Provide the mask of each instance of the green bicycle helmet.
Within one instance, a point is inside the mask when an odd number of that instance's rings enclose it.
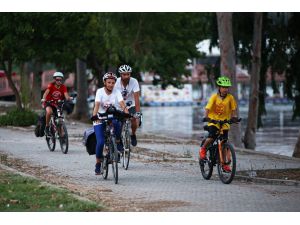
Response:
[[[220,76],[220,78],[219,76],[216,82],[217,85],[223,87],[230,87],[232,86],[231,83],[230,79],[228,77],[224,76]]]

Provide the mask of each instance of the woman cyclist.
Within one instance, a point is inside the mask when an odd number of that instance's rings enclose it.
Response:
[[[95,104],[93,112],[93,118],[99,113],[105,113],[107,108],[111,106],[115,106],[116,108],[120,108],[123,112],[129,113],[126,107],[122,97],[121,92],[115,89],[114,88],[117,78],[115,74],[111,72],[107,72],[103,77],[104,87],[97,90],[95,100]],[[105,129],[105,124],[98,120],[94,122],[94,129],[96,137],[97,142],[96,147],[96,156],[95,175],[99,175],[101,171],[101,163],[103,160],[104,135]],[[121,122],[115,119],[112,121],[115,130],[117,146],[118,150],[121,151],[123,150],[120,142],[121,132]]]

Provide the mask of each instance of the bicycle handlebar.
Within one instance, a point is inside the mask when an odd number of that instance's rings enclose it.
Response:
[[[56,102],[55,100],[47,100],[44,102],[49,103],[51,103]],[[67,100],[57,100],[57,102],[58,103],[63,103]]]
[[[207,122],[214,123],[214,124],[218,124],[222,125],[226,123],[230,124],[234,124],[235,122],[235,124],[239,123],[242,119],[243,118],[237,118],[237,120],[231,120],[233,119],[227,120],[228,119],[222,120],[215,120],[208,118]]]
[[[107,113],[109,112],[101,113],[97,113],[97,115],[91,117],[92,122],[93,121],[100,120],[107,120],[115,118],[120,119],[129,118],[133,117],[133,115],[126,113],[120,110],[115,109],[115,111],[113,112]]]

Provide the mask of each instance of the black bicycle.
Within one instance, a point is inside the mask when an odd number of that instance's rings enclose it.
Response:
[[[53,113],[50,120],[49,127],[49,135],[46,135],[46,139],[47,145],[50,151],[54,151],[56,146],[56,139],[60,140],[59,141],[62,153],[67,154],[69,145],[67,128],[66,127],[64,120],[63,105],[64,107],[65,100],[59,100],[57,103],[57,113],[53,112]],[[50,104],[54,102],[53,100],[49,100],[51,101],[46,101],[46,103],[50,103]]]
[[[122,139],[124,147],[124,150],[121,155],[121,160],[123,168],[126,170],[128,169],[130,157],[131,150],[130,135],[130,127],[131,121],[130,123],[130,118],[126,118],[123,124],[122,131]]]
[[[113,165],[112,166],[112,170],[115,184],[119,183],[118,182],[118,164],[121,153],[118,151],[116,141],[116,137],[112,120],[115,119],[121,120],[125,118],[130,118],[130,115],[123,112],[115,109],[114,107],[110,107],[106,112],[107,113],[98,113],[96,118],[91,119],[94,120],[98,120],[102,123],[106,123],[105,130],[105,144],[103,153],[104,157],[103,161],[101,165],[101,172],[104,179],[107,179],[108,175],[109,168],[109,164]]]
[[[217,165],[218,173],[220,180],[225,184],[231,183],[235,175],[236,169],[236,158],[235,151],[233,147],[228,140],[229,139],[224,138],[223,133],[223,125],[227,123],[229,124],[241,122],[241,118],[234,122],[231,120],[211,120],[210,118],[208,122],[221,125],[216,138],[207,148],[206,156],[207,156],[205,160],[199,159],[199,162],[201,173],[204,179],[208,180],[212,177],[213,167]],[[204,130],[208,131],[208,125],[204,126]],[[201,146],[202,147],[206,139],[205,137],[202,141]],[[227,166],[228,170],[226,170],[222,167]]]

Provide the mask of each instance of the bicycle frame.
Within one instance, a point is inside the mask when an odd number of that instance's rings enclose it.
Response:
[[[54,151],[55,149],[55,140],[58,139],[60,143],[62,152],[65,154],[68,152],[68,144],[69,146],[68,139],[67,129],[64,123],[63,104],[64,106],[65,101],[60,99],[57,103],[56,110],[57,113],[53,112],[50,119],[50,126],[51,136],[46,138],[47,143],[50,150],[50,151]],[[47,101],[47,103],[51,103],[50,104],[54,102],[52,99],[51,101]]]
[[[207,149],[209,153],[209,157],[206,159],[200,159],[199,157],[199,162],[201,173],[204,179],[208,180],[212,177],[213,167],[217,165],[219,177],[221,181],[225,184],[229,184],[233,179],[235,175],[236,167],[236,158],[234,149],[230,143],[229,143],[228,139],[223,137],[224,132],[223,125],[228,123],[229,124],[240,122],[241,118],[236,121],[228,120],[221,121],[211,120],[206,121],[208,122],[220,125],[218,130],[217,135],[209,145]],[[207,131],[209,131],[208,127],[206,126],[203,128]],[[207,137],[202,141],[201,146],[203,145]]]

